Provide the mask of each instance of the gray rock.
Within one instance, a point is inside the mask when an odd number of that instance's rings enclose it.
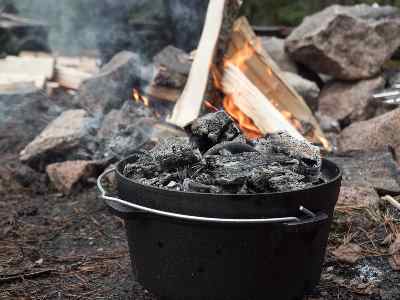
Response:
[[[358,209],[373,209],[373,210],[377,209],[379,205],[380,199],[378,194],[372,186],[367,184],[363,185],[357,184],[351,184],[347,183],[342,185],[339,196],[338,204],[337,202],[338,207],[354,207]]]
[[[103,119],[101,126],[97,134],[97,138],[101,140],[106,140],[111,139],[114,135],[123,130],[134,123],[138,120],[144,118],[149,118],[153,115],[151,110],[141,104],[138,104],[131,100],[127,100],[120,109],[114,109],[107,113]]]
[[[261,41],[264,48],[281,69],[282,71],[295,73],[299,72],[296,64],[285,51],[285,43],[284,39],[273,37],[261,37]]]
[[[341,129],[339,122],[335,119],[329,116],[321,114],[320,112],[317,112],[315,115],[319,123],[321,128],[324,132],[333,133],[340,133]]]
[[[90,158],[91,154],[95,147],[93,143],[94,134],[98,126],[98,120],[90,117],[86,111],[82,110],[68,110],[61,114],[58,118],[53,121],[29,144],[20,153],[20,160],[37,169],[43,169],[47,164],[69,159],[85,159]]]
[[[319,103],[318,102],[318,97],[320,93],[320,90],[317,84],[302,77],[294,73],[288,72],[284,72],[284,77],[288,82],[304,99],[312,111],[318,110]]]
[[[8,152],[13,153],[21,151],[23,147],[35,138],[46,126],[50,121],[54,119],[62,112],[62,108],[50,101],[44,92],[30,85],[20,85],[14,89],[6,91],[0,91],[0,153]]]
[[[350,186],[361,186],[366,187],[371,186],[379,191],[383,192],[400,193],[400,176],[400,169],[389,148],[382,148],[374,150],[358,150],[339,153],[328,157],[328,158],[336,163],[341,167],[343,174],[343,185]]]
[[[292,33],[286,40],[286,49],[294,60],[307,66],[316,72],[334,76],[336,78],[346,80],[355,80],[369,78],[377,74],[386,60],[390,58],[400,45],[400,19],[395,17],[398,13],[397,9],[390,7],[373,7],[366,5],[359,5],[351,7],[334,5],[318,13],[304,19],[303,23],[296,29]]]
[[[95,177],[100,173],[104,166],[100,162],[92,161],[79,160],[77,161],[68,161],[60,163],[56,163],[48,165],[46,169],[46,172],[50,180],[57,190],[65,194],[69,194],[78,189],[81,184],[87,183],[88,179]]]
[[[380,76],[376,78],[354,82],[333,82],[325,86],[322,90],[319,99],[319,112],[323,115],[328,116],[341,122],[350,123],[357,121],[362,121],[373,117],[376,109],[376,105],[370,101],[375,92],[384,87],[385,83],[384,77]]]
[[[400,108],[368,120],[354,123],[344,129],[338,138],[338,147],[340,151],[356,150],[375,149],[384,147],[388,145],[394,148],[397,154],[400,155],[400,136],[399,132],[400,124]]]
[[[109,63],[102,67],[99,74],[83,82],[75,99],[75,102],[92,114],[101,113],[107,113],[113,109],[119,109],[125,101],[131,98],[132,90],[135,86],[139,86],[142,73],[140,57],[135,53],[124,51],[116,55]]]

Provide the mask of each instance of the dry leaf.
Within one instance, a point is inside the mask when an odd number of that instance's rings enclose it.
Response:
[[[332,251],[332,253],[337,259],[338,260],[345,263],[354,264],[358,259],[362,257],[362,248],[356,244],[352,243],[348,243],[340,246],[336,250]]]

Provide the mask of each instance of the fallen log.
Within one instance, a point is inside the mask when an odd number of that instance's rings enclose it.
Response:
[[[195,119],[199,114],[204,100],[210,97],[213,98],[217,93],[212,81],[211,70],[213,65],[218,66],[222,61],[230,36],[233,24],[239,9],[241,1],[235,0],[210,0],[204,27],[193,64],[191,69],[187,83],[181,95],[176,104],[171,117],[169,118],[169,122],[181,127],[183,127]]]

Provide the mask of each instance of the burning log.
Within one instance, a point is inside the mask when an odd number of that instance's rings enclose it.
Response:
[[[264,135],[273,132],[286,131],[298,139],[304,139],[297,129],[290,124],[287,120],[278,110],[243,73],[239,68],[229,63],[225,68],[225,71],[222,83],[223,90],[232,100],[239,109],[245,114],[251,117],[255,124],[261,131]]]
[[[302,98],[287,82],[282,72],[276,64],[262,47],[260,41],[255,34],[246,18],[242,17],[237,20],[234,25],[231,41],[227,55],[227,61],[231,61],[240,60],[233,63],[240,68],[242,73],[265,97],[270,100],[281,113],[289,113],[295,119],[301,123],[306,124],[311,124],[313,128],[309,138],[313,141],[323,144],[326,149],[330,149],[330,146],[318,124],[310,109]],[[251,118],[260,118],[260,116],[254,116],[253,113],[246,115]],[[271,116],[265,114],[262,118],[266,119]],[[240,59],[240,54],[242,51],[242,56]],[[243,54],[243,51],[248,52]]]
[[[183,92],[177,102],[169,122],[182,127],[194,120],[199,114],[204,100],[214,98],[215,88],[212,82],[211,69],[213,65],[220,65],[223,55],[226,49],[234,20],[240,6],[240,1],[236,0],[214,0],[209,3],[205,24],[188,80]]]

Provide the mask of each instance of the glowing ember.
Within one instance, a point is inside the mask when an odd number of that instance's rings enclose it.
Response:
[[[149,99],[145,96],[141,95],[139,91],[138,90],[134,88],[132,92],[133,99],[138,103],[142,102],[147,108],[149,105]]]
[[[237,121],[240,127],[246,136],[251,139],[257,138],[263,136],[262,132],[255,124],[252,119],[240,110],[235,104],[234,99],[232,95],[225,95],[223,102],[223,106],[226,111]],[[255,49],[247,42],[241,49],[237,49],[231,57],[227,57],[224,62],[225,66],[228,64],[232,64],[239,68],[242,71],[246,71],[247,66],[246,61],[252,57],[255,53]],[[271,102],[281,113],[299,132],[303,132],[303,127],[300,121],[296,119],[294,115],[288,111],[282,110],[273,99],[270,99]],[[214,81],[217,88],[221,89],[221,75],[217,72],[213,72]],[[266,76],[271,76],[272,70],[268,68]],[[256,45],[256,47],[261,47],[260,45]]]
[[[243,113],[241,111],[234,103],[234,102],[231,96],[227,96],[224,98],[223,105],[224,109],[231,115],[233,119],[235,119],[238,123],[240,128],[245,134],[247,138],[251,139],[255,139],[262,136],[262,135],[261,131],[257,128],[253,121]]]
[[[208,101],[204,101],[204,106],[211,111],[214,111],[215,112],[219,110],[218,108],[217,108],[212,104]]]

